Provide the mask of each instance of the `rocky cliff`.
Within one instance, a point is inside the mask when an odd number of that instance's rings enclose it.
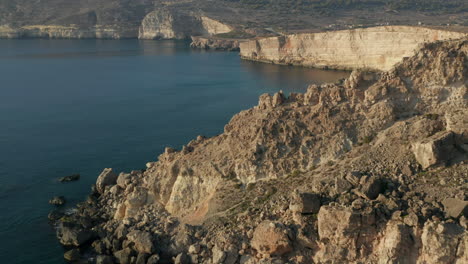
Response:
[[[173,11],[166,9],[160,9],[152,12],[145,16],[140,26],[138,38],[143,39],[185,39],[191,36],[208,36],[217,34],[230,32],[233,28],[216,20],[203,16],[180,12]]]
[[[232,28],[225,24],[203,15],[195,15],[191,13],[164,8],[160,8],[149,13],[141,19],[140,25],[116,23],[117,24],[98,24],[96,20],[91,25],[81,26],[73,24],[37,25],[27,25],[18,27],[14,27],[7,25],[0,26],[0,38],[65,38],[70,39],[95,38],[114,39],[129,38],[152,39],[186,39],[192,36],[210,36],[222,33],[230,32]]]
[[[85,203],[79,205],[75,214],[63,216],[58,212],[50,213],[50,219],[58,221],[58,237],[63,245],[79,248],[85,256],[95,255],[97,263],[387,263],[468,263],[468,245],[468,162],[468,39],[423,44],[421,49],[389,71],[381,73],[354,72],[341,83],[310,86],[305,93],[262,95],[257,106],[235,115],[220,135],[210,138],[198,137],[179,150],[167,148],[157,161],[147,163],[147,170],[117,173],[106,168],[98,178],[93,192]],[[65,254],[71,256],[76,248]]]
[[[214,50],[239,51],[240,50],[239,46],[241,42],[246,40],[232,39],[226,39],[222,38],[208,37],[192,36],[191,39],[192,41],[190,45],[193,49],[194,48],[202,49],[209,50],[207,49]]]
[[[453,32],[420,27],[402,26],[386,26],[370,28],[305,34],[298,34],[260,39],[242,43],[240,46],[242,58],[252,60],[282,64],[308,66],[312,67],[342,69],[367,69],[387,71],[404,58],[412,56],[421,43],[439,40],[458,39],[468,35],[465,33]]]

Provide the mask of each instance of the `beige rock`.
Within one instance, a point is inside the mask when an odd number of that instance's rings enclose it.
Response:
[[[113,172],[112,168],[105,168],[98,177],[96,183],[96,188],[100,193],[104,192],[105,187],[107,186],[111,186],[115,184],[116,184],[116,182],[118,175]]]
[[[152,236],[147,232],[135,230],[135,231],[130,232],[127,236],[128,240],[134,243],[134,246],[137,251],[141,253],[145,253],[149,254],[153,253],[154,249],[153,243],[152,240]]]
[[[449,131],[442,131],[420,142],[415,143],[412,145],[414,154],[417,160],[421,165],[425,169],[433,165],[440,164],[449,160],[453,155],[455,150],[454,145],[455,144],[453,132]]]
[[[399,223],[395,221],[392,221],[387,224],[383,238],[381,240],[377,250],[378,262],[379,264],[396,263],[414,263],[417,256],[417,246],[412,235],[411,229],[407,226],[403,224]]]
[[[466,231],[459,225],[452,223],[436,223],[430,221],[425,224],[421,238],[422,246],[421,254],[419,259],[419,263],[435,264],[438,263],[454,263],[458,260],[457,252],[460,239],[461,239],[467,236]]]
[[[461,216],[463,216],[468,217],[468,201],[463,201],[458,199],[452,198],[447,198],[449,199],[445,199],[442,203],[444,206],[445,212],[451,217],[457,218]]]
[[[300,213],[305,214],[315,214],[319,212],[320,206],[321,205],[320,200],[320,196],[316,194],[311,193],[295,192],[290,203],[289,207],[291,211]]]
[[[252,247],[262,254],[275,255],[282,255],[287,253],[292,250],[291,240],[289,238],[287,234],[287,229],[281,224],[269,221],[264,221],[257,226],[254,232],[253,238],[251,242]]]

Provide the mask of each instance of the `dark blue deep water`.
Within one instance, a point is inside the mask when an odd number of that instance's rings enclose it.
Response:
[[[304,91],[308,83],[335,81],[346,76],[346,72],[331,72],[301,68],[295,68],[240,61],[237,53],[219,52],[205,52],[189,50],[187,42],[121,40],[0,40],[0,263],[62,263],[63,249],[56,240],[54,230],[48,225],[47,214],[53,208],[47,202],[53,195],[65,195],[69,206],[85,198],[100,171],[105,167],[112,167],[119,171],[144,168],[146,162],[155,160],[166,145],[178,148],[198,135],[212,136],[220,133],[233,114],[256,105],[259,94],[267,92],[286,91]],[[56,178],[75,173],[81,173],[81,181],[64,184],[58,182]]]

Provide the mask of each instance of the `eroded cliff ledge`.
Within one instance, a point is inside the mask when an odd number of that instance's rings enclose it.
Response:
[[[179,150],[167,148],[157,161],[147,163],[147,170],[118,173],[106,168],[98,178],[94,190],[85,203],[79,205],[75,214],[61,217],[60,213],[52,213],[49,218],[58,220],[58,237],[62,244],[79,248],[86,256],[96,255],[97,263],[226,263],[230,264],[279,263],[372,263],[463,264],[468,262],[468,115],[468,39],[424,44],[421,50],[388,72],[368,74],[355,70],[342,84],[311,85],[305,93],[286,95],[280,92],[273,95],[262,95],[257,106],[235,115],[220,135],[210,138],[198,137]]]
[[[360,29],[304,34],[299,34],[259,39],[245,42],[240,45],[240,55],[244,59],[282,64],[324,68],[343,69],[368,69],[385,71],[389,70],[405,57],[411,57],[421,43],[439,40],[458,39],[468,35],[465,33],[455,32],[418,27],[404,26],[385,26]]]

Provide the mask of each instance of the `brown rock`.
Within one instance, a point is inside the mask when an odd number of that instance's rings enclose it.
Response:
[[[282,224],[269,221],[264,221],[257,226],[254,232],[253,238],[251,242],[252,247],[259,252],[264,254],[275,255],[280,256],[292,251],[292,247],[291,242],[287,234],[288,231]]]
[[[134,243],[134,247],[138,252],[143,253],[151,254],[154,250],[154,248],[151,235],[147,232],[136,230],[134,230],[127,235],[128,240]]]
[[[468,201],[463,201],[458,199],[452,198],[447,198],[449,199],[445,199],[442,203],[444,205],[444,209],[445,211],[450,217],[457,218],[463,215],[463,216],[468,217]]]
[[[433,165],[441,164],[449,160],[452,156],[455,150],[454,146],[455,142],[453,132],[449,131],[442,131],[422,141],[413,144],[413,152],[419,164],[425,169]]]
[[[96,182],[96,186],[97,190],[99,193],[103,193],[106,186],[110,186],[116,184],[116,182],[118,175],[113,172],[112,168],[105,168],[98,177]]]
[[[290,203],[289,207],[291,211],[300,213],[304,214],[308,214],[312,213],[314,214],[318,213],[321,204],[320,203],[320,195],[312,193],[307,193],[295,192]]]

